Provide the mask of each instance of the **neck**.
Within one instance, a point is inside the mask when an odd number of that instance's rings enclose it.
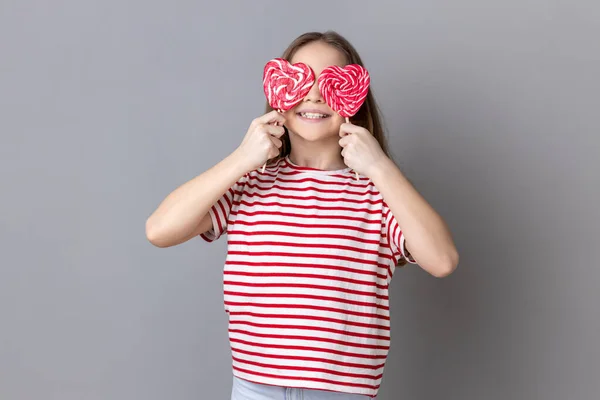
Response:
[[[300,166],[322,170],[336,170],[343,169],[347,167],[344,163],[341,153],[341,148],[339,144],[339,138],[335,136],[315,142],[307,141],[301,137],[290,132],[291,151],[289,157],[292,163]]]

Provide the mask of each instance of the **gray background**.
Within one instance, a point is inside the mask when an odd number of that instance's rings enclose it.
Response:
[[[494,0],[354,2],[196,1],[3,1],[0,5],[0,247],[0,399],[227,399],[232,379],[220,281],[226,240],[208,246],[200,238],[170,249],[156,249],[145,240],[144,220],[172,189],[216,163],[238,145],[252,119],[263,113],[262,68],[266,60],[279,55],[291,40],[305,31],[335,29],[354,42],[371,73],[374,92],[384,112],[395,158],[416,186],[449,222],[461,254],[460,266],[453,276],[439,280],[412,266],[398,272],[392,284],[393,342],[379,399],[597,399],[600,393],[599,188],[600,5],[593,1]]]

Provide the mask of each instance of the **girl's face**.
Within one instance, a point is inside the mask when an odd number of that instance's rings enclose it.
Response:
[[[286,121],[285,125],[290,131],[308,141],[315,141],[338,136],[340,126],[345,120],[332,110],[327,104],[320,93],[317,82],[322,70],[332,65],[345,66],[347,63],[344,56],[340,51],[329,45],[319,41],[314,41],[298,49],[290,61],[292,63],[303,62],[311,68],[315,74],[315,83],[306,97],[295,107],[285,113]]]

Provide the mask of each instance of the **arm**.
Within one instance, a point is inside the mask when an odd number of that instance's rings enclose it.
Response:
[[[168,247],[180,244],[210,229],[212,224],[208,211],[231,186],[247,172],[245,161],[241,154],[237,150],[211,168],[180,186],[168,195],[146,221],[146,236],[151,243],[158,247]]]
[[[282,144],[280,138],[284,131],[282,126],[285,121],[284,117],[276,111],[273,111],[253,120],[240,146],[230,155],[208,170],[177,188],[166,197],[146,222],[146,236],[151,243],[158,247],[170,247],[184,242],[200,234],[207,232],[213,225],[208,211],[221,197],[229,189],[245,174],[261,165],[269,159],[277,155]],[[277,121],[281,126],[271,125]]]
[[[459,257],[447,226],[440,216],[416,190],[399,169],[383,151],[380,145],[370,132],[364,128],[347,123],[340,126],[340,145],[343,149],[341,153],[347,165],[363,175],[368,176],[379,191],[387,204],[402,231],[405,241],[406,249],[415,260],[424,270],[437,277],[444,277],[453,272],[457,266]]]
[[[447,276],[456,269],[459,257],[447,226],[441,217],[431,206],[416,190],[395,164],[387,156],[383,156],[378,163],[373,164],[370,170],[370,178],[381,193],[402,230],[404,236],[407,249],[421,267],[434,276],[439,277]]]

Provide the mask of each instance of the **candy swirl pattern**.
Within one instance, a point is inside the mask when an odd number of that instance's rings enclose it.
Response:
[[[321,73],[318,79],[318,87],[323,97],[329,106],[341,116],[347,118],[354,116],[358,111],[365,100],[368,93],[370,82],[370,77],[367,70],[363,67],[357,64],[351,64],[344,67],[336,66],[331,66],[324,69]]]
[[[308,94],[315,81],[315,76],[313,70],[303,63],[292,64],[286,60],[281,58],[276,58],[269,61],[264,67],[263,80],[263,85],[265,94],[270,105],[274,109],[280,111],[286,111],[293,108],[296,105]]]

